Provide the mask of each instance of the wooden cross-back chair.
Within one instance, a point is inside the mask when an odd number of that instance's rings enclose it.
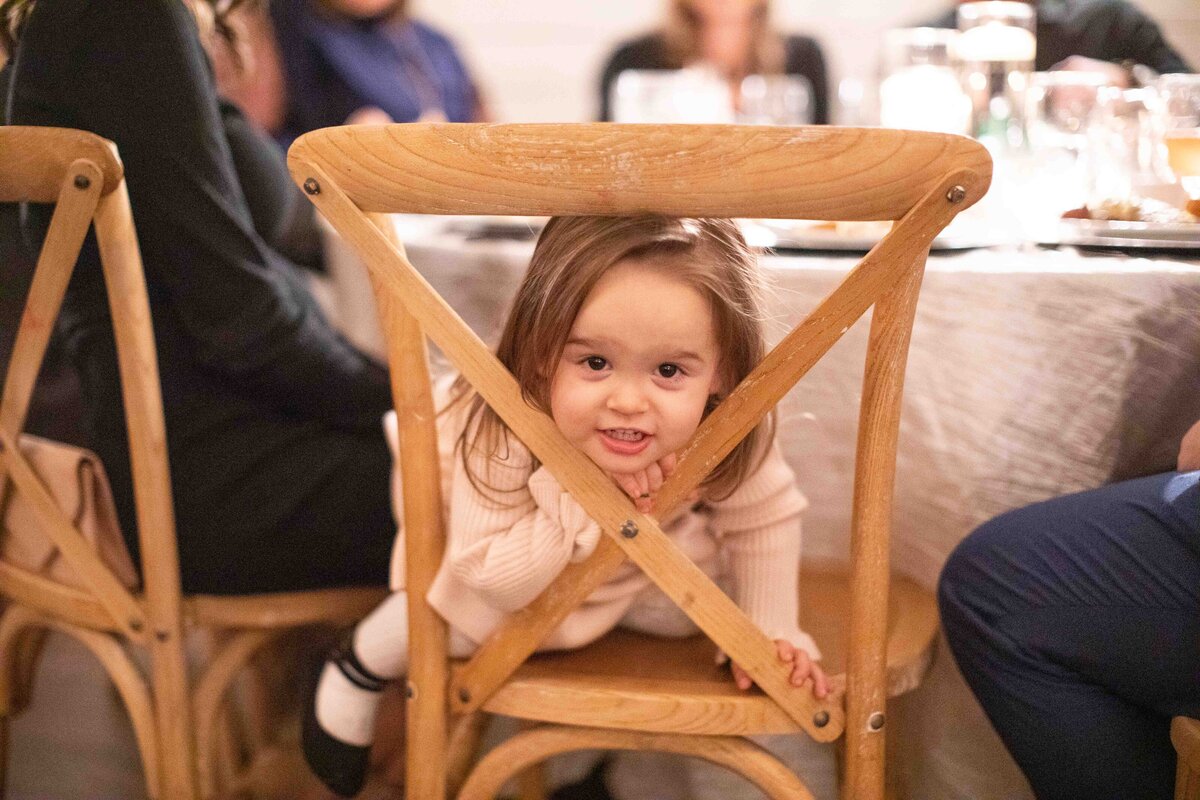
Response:
[[[401,434],[410,624],[408,798],[491,798],[507,778],[552,754],[585,748],[654,749],[699,756],[733,768],[776,798],[810,797],[802,782],[744,735],[802,731],[822,742],[845,736],[844,798],[881,798],[886,697],[914,686],[928,662],[937,621],[932,599],[903,582],[889,592],[889,523],[903,372],[918,291],[931,241],[957,213],[980,199],[990,182],[991,160],[981,145],[964,137],[877,129],[624,125],[416,125],[330,128],[301,136],[288,153],[292,176],[369,267],[387,337]],[[552,420],[524,403],[514,379],[409,263],[384,214],[391,212],[443,214],[624,215],[653,212],[667,215],[845,220],[898,220],[891,231],[702,424],[659,494],[654,515],[641,514],[609,478],[559,434]],[[859,432],[849,576],[821,572],[802,581],[826,607],[849,603],[848,642],[833,624],[805,618],[823,648],[839,689],[823,702],[790,686],[770,640],[664,535],[656,520],[668,514],[866,310],[873,305]],[[444,542],[434,421],[426,352],[428,336],[601,527],[605,535],[589,560],[568,567],[543,595],[512,617],[468,661],[447,662],[445,625],[423,599],[441,560]],[[747,670],[762,691],[743,693],[691,644],[616,633],[581,651],[527,660],[547,634],[627,559],[634,561],[728,655]],[[523,731],[485,756],[461,785],[448,743],[482,710],[547,724]]]
[[[1175,794],[1175,800],[1200,800],[1200,720],[1184,717],[1176,717],[1171,722],[1170,735],[1177,754],[1177,772]]]
[[[0,745],[7,741],[8,718],[24,704],[41,637],[50,629],[70,635],[96,655],[114,682],[132,722],[151,798],[200,798],[235,786],[234,759],[222,757],[224,703],[231,685],[251,659],[284,631],[310,624],[348,625],[360,618],[383,597],[381,588],[358,588],[248,596],[182,596],[160,384],[147,293],[121,162],[112,143],[92,134],[70,129],[0,126],[0,202],[54,203],[55,209],[42,246],[0,397],[0,608]],[[112,315],[129,440],[144,581],[139,585],[118,529],[83,529],[75,507],[65,507],[63,498],[79,498],[72,464],[95,459],[84,451],[22,435],[35,382],[78,255],[88,230],[94,228]],[[193,681],[185,654],[185,633],[197,627],[215,633],[205,665]],[[137,648],[149,653],[148,677],[130,653]],[[252,731],[250,745],[265,743],[268,731]]]

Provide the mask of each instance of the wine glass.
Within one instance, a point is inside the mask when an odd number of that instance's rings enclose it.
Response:
[[[1156,86],[1160,99],[1163,128],[1163,140],[1166,148],[1168,165],[1188,197],[1187,210],[1194,215],[1200,216],[1200,75],[1186,74],[1169,74],[1161,76]]]

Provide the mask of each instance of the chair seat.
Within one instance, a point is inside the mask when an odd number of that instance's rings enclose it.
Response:
[[[185,615],[198,625],[233,628],[259,628],[272,629],[319,624],[348,625],[356,623],[376,607],[390,592],[384,587],[352,587],[321,589],[305,591],[226,596],[212,595],[192,595],[184,597]]]
[[[538,655],[525,663],[483,706],[487,711],[514,717],[556,723],[708,735],[739,735],[798,732],[800,728],[775,703],[757,689],[745,693],[735,688],[727,668],[715,665],[713,644],[703,635],[675,641],[618,629],[583,650]],[[900,695],[917,686],[930,664],[938,623],[934,595],[906,578],[893,577],[890,600],[887,663],[888,697]],[[824,669],[831,675],[844,673],[850,591],[847,572],[829,565],[805,565],[801,573],[801,624],[822,647]]]
[[[1171,721],[1170,736],[1177,753],[1177,774],[1175,800],[1195,800],[1200,797],[1200,720],[1184,717],[1176,717]]]

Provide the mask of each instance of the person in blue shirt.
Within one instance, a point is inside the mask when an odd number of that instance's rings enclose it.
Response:
[[[410,122],[422,120],[479,121],[485,117],[477,88],[452,42],[445,35],[407,15],[404,0],[271,0],[270,10],[286,84],[287,99],[282,130],[276,135],[285,146],[304,132],[322,127],[359,122]]]

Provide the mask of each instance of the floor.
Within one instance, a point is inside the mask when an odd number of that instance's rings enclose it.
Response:
[[[64,635],[52,634],[47,640],[29,708],[11,722],[6,800],[143,800],[147,797],[138,753],[130,725],[101,667],[85,648]],[[287,756],[272,769],[281,780],[269,796],[298,800],[330,797],[307,774],[297,751]],[[598,775],[593,774],[574,786],[565,787],[554,794],[553,800],[609,800]],[[379,800],[397,796],[381,775],[371,782],[361,796],[365,800]]]

